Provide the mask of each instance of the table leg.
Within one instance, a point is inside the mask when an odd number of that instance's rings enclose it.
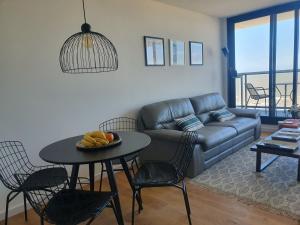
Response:
[[[114,172],[113,170],[111,161],[105,161],[106,168],[109,182],[111,190],[114,194],[114,204],[115,206],[118,223],[120,225],[124,225],[124,222],[121,209],[120,201],[118,193],[118,191],[115,179]]]
[[[135,192],[135,189],[133,183],[132,177],[129,170],[128,166],[124,158],[122,158],[124,157],[120,158],[121,163],[124,171],[126,175],[128,181],[130,185],[133,192]],[[142,200],[140,195],[139,192],[136,196],[136,199],[139,205],[139,210],[142,210],[143,208],[142,204]]]
[[[256,152],[256,172],[261,172],[261,153],[258,149]]]
[[[274,155],[276,156],[272,157],[264,162],[263,164],[261,161],[261,153],[262,155],[261,151],[257,150],[256,153],[256,172],[261,172],[269,166],[276,160],[281,156],[278,155]]]
[[[71,174],[69,188],[72,189],[76,189],[77,179],[78,179],[79,165],[73,165]]]
[[[95,167],[94,163],[90,163],[89,166],[89,175],[90,187],[90,191],[94,191],[94,185],[95,181],[94,183],[95,173]]]
[[[300,157],[298,160],[298,175],[297,179],[300,183]]]

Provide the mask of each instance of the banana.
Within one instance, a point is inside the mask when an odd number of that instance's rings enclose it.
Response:
[[[96,146],[95,144],[96,147],[100,147],[104,145],[100,142],[96,142]]]
[[[81,144],[85,147],[94,147],[95,145],[83,139],[82,141],[81,139]]]
[[[91,143],[92,144],[96,144],[96,140],[92,137],[86,134],[87,135],[84,135],[83,139],[86,141]]]
[[[100,138],[106,140],[106,136],[104,132],[102,131],[95,131],[91,133],[91,136],[95,138]]]
[[[89,148],[90,147],[101,147],[101,146],[109,144],[109,140],[107,140],[105,133],[106,132],[100,131],[92,131],[94,132],[89,132],[85,133],[85,134],[82,140],[81,139],[81,144],[85,147]]]
[[[97,143],[102,143],[100,144],[105,145],[109,144],[109,141],[105,139],[99,138],[95,138],[95,139]]]

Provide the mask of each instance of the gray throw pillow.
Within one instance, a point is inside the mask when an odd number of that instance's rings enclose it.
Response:
[[[210,114],[214,119],[220,122],[224,122],[230,120],[231,120],[236,117],[236,116],[225,108],[220,109],[222,110],[212,111]]]

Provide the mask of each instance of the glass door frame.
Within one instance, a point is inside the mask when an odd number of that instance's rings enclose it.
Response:
[[[228,59],[228,103],[229,107],[236,107],[236,87],[235,80],[237,73],[235,67],[235,24],[241,22],[266,16],[270,16],[270,36],[269,59],[269,116],[262,116],[261,118],[263,123],[272,124],[276,124],[279,120],[283,120],[284,118],[275,116],[275,95],[276,73],[276,48],[277,26],[277,14],[290,11],[294,11],[295,15],[294,32],[294,46],[293,69],[293,104],[297,104],[297,93],[298,71],[298,66],[299,34],[299,18],[300,2],[293,2],[268,8],[232,17],[227,19],[227,46],[229,50]]]

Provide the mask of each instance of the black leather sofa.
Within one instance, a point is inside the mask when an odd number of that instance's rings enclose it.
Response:
[[[217,93],[208,94],[189,98],[176,99],[159,102],[144,106],[140,111],[138,117],[140,129],[152,137],[152,142],[148,149],[140,153],[140,161],[151,160],[170,160],[177,146],[182,133],[176,125],[174,119],[186,116],[190,114],[194,114],[204,123],[205,127],[198,130],[198,140],[194,152],[193,159],[189,167],[187,176],[194,177],[198,175],[203,171],[222,159],[245,146],[261,136],[261,122],[259,114],[257,110],[229,108],[228,109],[237,116],[229,121],[221,122],[213,121],[210,116],[210,112],[216,110],[227,107],[221,95]]]

